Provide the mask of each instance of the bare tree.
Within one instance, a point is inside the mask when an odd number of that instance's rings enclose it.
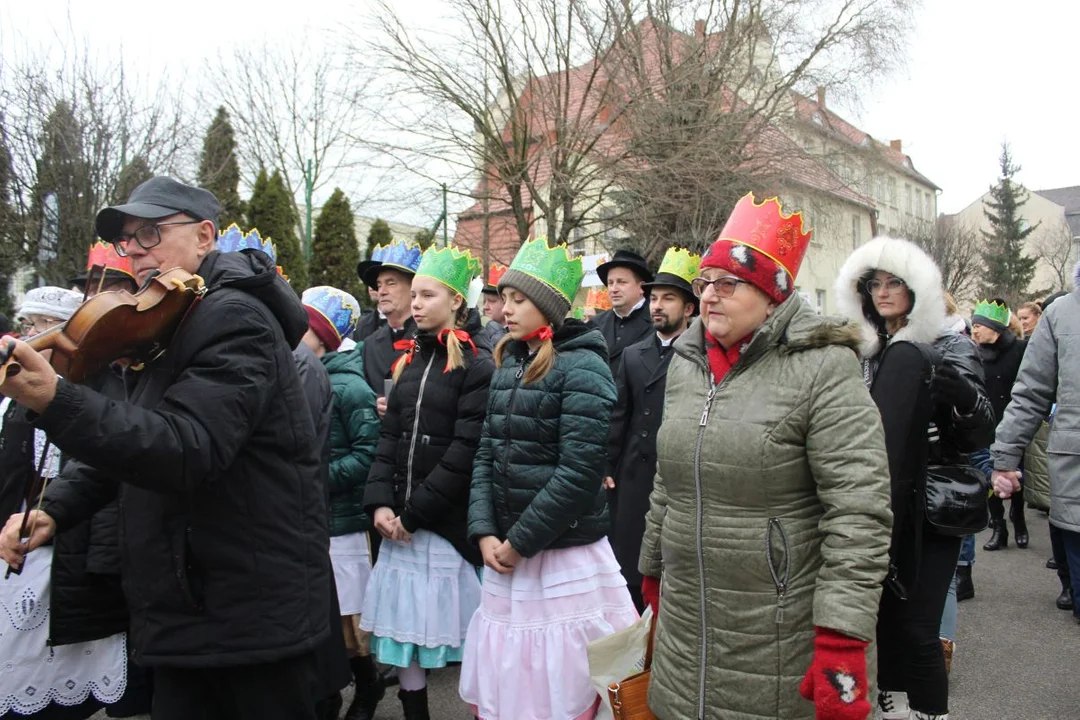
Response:
[[[369,75],[357,57],[347,57],[333,44],[306,35],[290,46],[273,48],[262,45],[236,48],[231,57],[222,57],[208,69],[217,90],[234,123],[241,165],[251,178],[262,168],[279,170],[291,190],[297,217],[307,218],[299,199],[309,190],[314,194],[336,184],[352,192],[354,205],[361,205],[386,183],[369,183],[364,190],[355,180],[372,179],[369,171],[374,168],[367,131],[373,118],[368,106]],[[311,225],[305,218],[304,228],[310,236]]]
[[[94,217],[98,209],[111,202],[130,162],[137,160],[153,172],[181,175],[190,164],[190,151],[195,132],[180,98],[171,92],[169,83],[157,77],[153,84],[127,71],[122,56],[102,60],[85,49],[72,35],[48,50],[35,51],[25,46],[11,56],[16,59],[0,65],[0,94],[5,110],[2,120],[3,141],[10,156],[10,203],[19,228],[13,233],[22,262],[34,264],[40,279],[60,283],[84,266],[86,249],[94,239]]]
[[[1049,226],[1039,228],[1032,244],[1033,256],[1052,271],[1055,283],[1050,292],[1070,289],[1072,282],[1073,271],[1077,258],[1077,240],[1064,217]]]
[[[454,23],[460,27],[456,42],[433,42],[421,31],[406,26],[389,2],[379,3],[372,48],[393,81],[383,95],[395,101],[386,119],[401,138],[384,144],[387,151],[416,173],[449,175],[458,193],[468,193],[488,214],[508,217],[519,241],[528,237],[537,221],[550,240],[564,242],[596,220],[593,212],[614,180],[610,168],[621,156],[619,149],[608,146],[609,128],[617,121],[626,98],[609,75],[607,61],[620,17],[604,4],[559,0],[450,0]]]
[[[939,267],[945,289],[958,300],[974,300],[982,279],[982,254],[983,242],[978,230],[958,224],[955,216],[941,215],[934,223],[919,221],[901,229],[901,235],[907,238],[927,252]]]
[[[859,85],[887,73],[903,59],[902,44],[910,28],[911,2],[896,0],[848,0],[844,2],[819,2],[812,0],[712,0],[700,4],[676,0],[646,0],[636,11],[647,19],[630,25],[618,38],[619,80],[634,100],[621,120],[629,155],[619,168],[618,220],[646,256],[657,259],[671,243],[700,248],[716,237],[737,199],[751,189],[767,193],[794,192],[809,197],[842,193],[849,199],[857,179],[845,162],[852,150],[844,145],[844,160],[806,151],[798,141],[816,120],[802,116],[800,88],[838,97],[850,96]]]

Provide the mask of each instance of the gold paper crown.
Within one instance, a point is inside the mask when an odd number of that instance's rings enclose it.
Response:
[[[698,274],[701,256],[690,252],[686,249],[672,247],[667,250],[658,271],[658,275],[664,273],[676,276],[690,283]]]

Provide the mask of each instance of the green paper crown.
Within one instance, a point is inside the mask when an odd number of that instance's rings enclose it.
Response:
[[[1010,311],[1008,307],[1000,303],[983,300],[976,305],[973,315],[982,317],[997,323],[1003,326],[1008,326],[1010,318]]]
[[[561,294],[568,302],[572,302],[577,292],[584,274],[581,258],[571,258],[567,244],[562,244],[553,248],[548,246],[547,239],[541,236],[523,244],[509,268],[530,276],[546,284]]]
[[[667,250],[664,256],[658,272],[674,275],[690,283],[697,277],[702,256],[691,253],[687,249],[671,247]]]
[[[469,250],[449,246],[444,248],[432,247],[425,251],[416,272],[416,276],[427,276],[441,282],[454,292],[463,296],[467,295],[470,282],[482,272],[480,261],[473,257]]]

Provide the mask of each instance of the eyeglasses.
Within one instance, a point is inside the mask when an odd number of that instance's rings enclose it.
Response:
[[[28,318],[21,320],[20,325],[21,333],[26,336],[42,333],[53,328],[63,323],[63,320],[48,318],[40,318],[33,320]]]
[[[144,250],[149,250],[160,244],[162,240],[160,228],[170,226],[200,224],[203,220],[190,220],[143,225],[131,234],[122,234],[112,239],[111,243],[120,257],[126,257],[128,253],[126,249],[127,243],[133,240]]]
[[[733,277],[727,276],[711,280],[701,277],[696,278],[690,283],[696,297],[702,297],[707,287],[711,286],[715,294],[719,297],[723,298],[732,297],[739,284],[748,284],[747,281]]]
[[[866,288],[872,294],[876,294],[883,286],[890,294],[895,293],[906,287],[905,281],[899,278],[894,277],[884,281],[877,279],[872,279],[866,282]]]

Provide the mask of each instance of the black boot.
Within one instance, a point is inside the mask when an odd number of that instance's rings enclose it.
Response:
[[[1052,557],[1047,560],[1045,567],[1052,570],[1057,570],[1059,566],[1056,560]]]
[[[319,720],[338,720],[343,701],[340,692],[339,692],[316,703],[316,715]]]
[[[368,657],[355,657],[350,659],[350,667],[353,673],[355,685],[353,700],[345,714],[345,720],[372,720],[375,714],[375,710],[385,693],[385,688],[381,680],[372,658]]]
[[[1014,525],[1015,537],[1015,542],[1017,547],[1022,549],[1028,546],[1029,538],[1024,511],[1023,494],[1022,488],[1018,493],[1014,494],[1011,501],[1010,510],[1010,515]]]
[[[1063,586],[1062,590],[1055,603],[1057,608],[1061,610],[1074,610],[1074,598],[1072,588],[1068,586]]]
[[[1005,519],[992,521],[992,534],[989,540],[983,546],[983,551],[996,551],[1008,547],[1008,531]]]
[[[417,691],[409,691],[399,690],[398,697],[402,704],[405,720],[430,720],[428,708],[428,698],[427,687]]]
[[[957,566],[956,571],[957,579],[956,596],[958,602],[974,598],[975,594],[973,585],[972,574],[972,566],[968,565],[966,566]]]

